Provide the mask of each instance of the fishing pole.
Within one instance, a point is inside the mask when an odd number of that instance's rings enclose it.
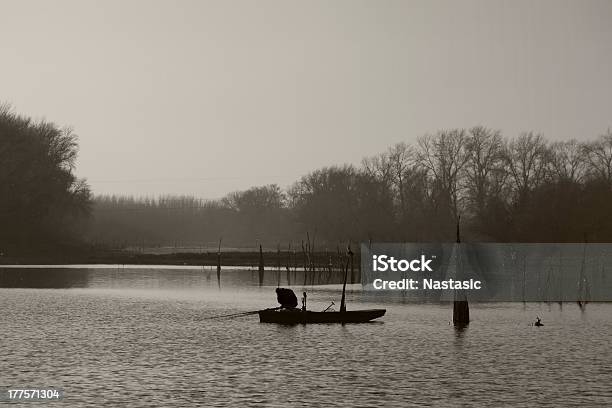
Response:
[[[259,310],[255,311],[252,311],[236,313],[224,315],[220,315],[202,318],[201,320],[209,320],[223,318],[238,317],[250,315],[255,314],[259,312]],[[265,309],[267,310],[276,310],[281,308],[277,307],[275,308]]]

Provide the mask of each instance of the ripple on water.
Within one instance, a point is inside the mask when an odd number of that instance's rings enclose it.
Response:
[[[447,323],[452,315],[448,305],[376,304],[367,303],[357,292],[348,297],[352,308],[386,307],[388,311],[381,323],[357,325],[315,325],[287,327],[258,323],[256,316],[223,320],[207,320],[203,317],[268,307],[274,302],[273,288],[234,288],[194,287],[191,274],[182,288],[174,270],[171,287],[145,288],[122,278],[122,285],[98,283],[92,287],[77,289],[0,289],[1,360],[0,383],[10,386],[54,386],[63,389],[72,406],[88,406],[102,398],[109,403],[132,406],[198,403],[203,406],[291,406],[304,404],[314,406],[358,406],[455,405],[496,406],[500,405],[547,406],[575,405],[603,406],[612,404],[612,344],[608,341],[612,328],[612,304],[589,304],[584,315],[572,304],[560,311],[558,306],[510,304],[472,305],[472,323],[465,331],[457,331]],[[312,309],[322,309],[339,297],[338,291],[314,290],[310,296]],[[542,316],[546,326],[540,329],[530,326],[536,314]]]

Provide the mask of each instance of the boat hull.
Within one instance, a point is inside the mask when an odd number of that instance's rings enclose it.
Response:
[[[359,310],[340,312],[320,312],[282,309],[280,310],[259,310],[260,323],[295,324],[337,323],[364,323],[375,319],[381,317],[385,314],[386,309],[377,309]]]

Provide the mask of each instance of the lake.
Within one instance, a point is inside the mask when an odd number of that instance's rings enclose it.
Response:
[[[0,385],[14,387],[56,387],[64,390],[65,400],[72,406],[100,405],[104,401],[111,406],[190,405],[211,406],[398,406],[422,405],[437,406],[556,406],[573,405],[603,406],[612,404],[612,304],[588,304],[584,313],[574,304],[517,303],[471,304],[471,324],[461,332],[450,325],[452,306],[447,304],[421,304],[404,302],[401,297],[386,298],[362,291],[354,284],[347,298],[349,309],[386,307],[387,313],[379,322],[357,325],[301,325],[289,327],[259,323],[257,315],[228,319],[213,319],[209,317],[276,306],[275,289],[276,272],[270,272],[265,287],[257,286],[257,271],[224,269],[219,289],[215,270],[199,269],[129,267],[75,268],[0,269],[0,296],[2,336],[0,340]],[[339,308],[341,286],[307,286],[309,310],[324,310],[333,300]],[[531,325],[538,315],[546,325],[540,329]],[[293,287],[299,298],[303,287]]]

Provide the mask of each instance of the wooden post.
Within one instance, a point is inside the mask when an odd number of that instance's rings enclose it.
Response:
[[[340,273],[340,277],[342,276],[343,268],[343,260],[339,245],[338,243],[337,248],[337,254],[338,266],[338,270]]]
[[[458,327],[464,327],[468,325],[470,320],[469,313],[469,305],[465,293],[461,292],[459,297],[456,289],[454,293],[453,312],[453,324]],[[460,246],[461,241],[460,236],[460,215],[457,220],[456,233],[456,250],[459,252],[461,251]],[[457,255],[456,259],[461,256],[461,252]]]
[[[333,267],[332,258],[327,248],[326,247],[325,254],[325,258],[327,261],[327,265],[326,272],[327,270],[326,277],[326,283],[329,284],[331,277],[333,273]]]
[[[221,246],[222,238],[220,238],[219,241],[219,243],[217,255],[217,274],[218,286],[220,289],[221,285]]]
[[[583,254],[579,276],[578,300],[577,303],[581,311],[584,312],[586,307],[587,300],[587,296],[585,294],[586,284],[585,286],[586,281],[585,270],[586,250],[587,242],[587,235],[585,231],[584,236]]]
[[[343,266],[344,274],[343,284],[341,300],[340,311],[342,313],[346,312],[346,300],[345,296],[347,279],[349,264],[348,266],[349,260],[347,256],[347,261],[346,266]]]
[[[259,248],[259,264],[258,268],[259,274],[259,286],[263,286],[264,276],[264,260],[262,248],[262,246],[260,243]]]
[[[303,239],[301,243],[302,244],[303,260],[303,268],[304,278],[303,285],[306,286],[307,284],[307,252],[304,243]]]
[[[277,287],[280,287],[281,279],[281,258],[280,260],[281,254],[280,247],[280,243],[278,243],[277,248]]]
[[[291,260],[291,243],[289,243],[288,248],[287,256],[286,269],[287,285],[290,286],[291,286],[290,266]]]
[[[312,244],[310,246],[309,244],[310,257],[312,276],[312,284],[314,284],[316,268],[316,264],[315,253],[314,254],[315,248],[315,234],[313,234]]]
[[[293,278],[294,282],[297,282],[297,267],[298,263],[297,258],[297,254],[295,249],[293,249],[293,255],[294,269]]]
[[[310,243],[310,239],[307,232],[308,242],[309,264],[309,266],[311,274],[311,285],[314,285],[315,281],[315,270],[314,249],[314,235],[313,237],[312,244]]]
[[[350,258],[350,262],[351,280],[351,284],[354,283],[354,261],[353,263],[354,258],[354,254],[352,250],[351,251],[350,242],[348,246],[348,251]]]

